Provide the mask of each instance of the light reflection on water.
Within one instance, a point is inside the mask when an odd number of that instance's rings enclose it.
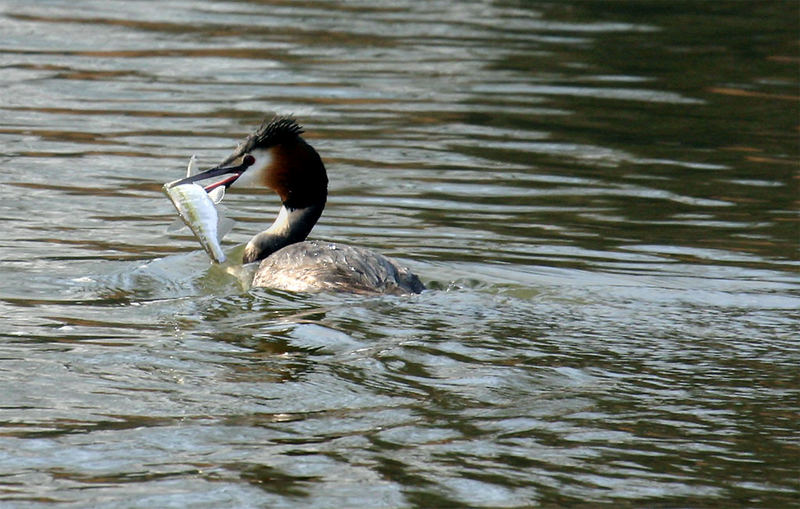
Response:
[[[3,504],[151,506],[384,507],[529,506],[614,501],[636,507],[656,503],[702,506],[735,500],[751,505],[783,505],[796,499],[797,308],[797,147],[796,6],[695,3],[680,20],[659,2],[524,4],[500,2],[313,3],[117,3],[7,2],[0,16],[2,182],[0,268],[2,426],[0,436]],[[409,263],[432,290],[410,298],[291,294],[244,287],[209,261],[189,235],[164,233],[174,214],[160,187],[181,174],[190,153],[208,165],[217,162],[257,123],[274,112],[296,114],[329,167],[332,197],[314,236],[371,247]],[[254,192],[226,196],[227,208],[239,222],[226,245],[233,250],[276,214],[278,201],[268,193]]]

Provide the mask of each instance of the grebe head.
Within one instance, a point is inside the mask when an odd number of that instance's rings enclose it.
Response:
[[[175,184],[181,184],[208,179],[222,175],[228,175],[226,178],[206,186],[205,190],[210,191],[220,186],[231,187],[244,187],[265,186],[276,192],[288,208],[299,208],[324,202],[327,196],[327,175],[320,156],[301,136],[303,129],[295,120],[289,117],[276,117],[270,121],[266,121],[252,134],[239,144],[232,154],[215,167],[184,179]]]
[[[276,117],[270,121],[266,121],[252,134],[247,137],[220,165],[177,182],[179,184],[204,180],[225,175],[223,179],[204,187],[207,192],[221,186],[229,187],[265,186],[278,193],[283,205],[277,219],[269,229],[253,237],[245,249],[243,263],[257,261],[286,245],[304,240],[322,213],[327,197],[327,174],[319,154],[300,136],[304,129],[291,117]]]

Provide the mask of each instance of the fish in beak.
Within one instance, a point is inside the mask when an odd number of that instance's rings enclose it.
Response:
[[[225,190],[239,178],[245,170],[254,164],[255,160],[251,154],[243,156],[239,165],[222,165],[197,173],[194,155],[190,160],[185,178],[165,184],[163,190],[173,204],[182,222],[188,226],[213,261],[221,264],[227,260],[221,245],[221,240],[233,225],[233,221],[226,218],[217,209],[216,205],[222,200]],[[225,177],[202,187],[198,182],[221,177]]]

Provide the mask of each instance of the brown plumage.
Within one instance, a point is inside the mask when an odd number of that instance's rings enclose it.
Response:
[[[298,136],[283,143],[269,147],[272,158],[271,163],[263,174],[263,185],[275,191],[280,197],[285,206],[289,208],[302,208],[313,204],[326,202],[328,180],[325,168],[318,153],[304,140]]]

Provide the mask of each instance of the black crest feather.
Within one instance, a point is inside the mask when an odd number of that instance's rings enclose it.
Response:
[[[263,148],[276,145],[295,138],[304,132],[303,126],[298,125],[294,118],[286,116],[282,117],[278,116],[269,121],[265,121],[248,139],[253,141],[253,148]]]
[[[226,164],[251,151],[258,148],[267,148],[281,144],[295,139],[301,135],[304,131],[303,127],[298,124],[295,119],[290,116],[277,116],[269,120],[265,120],[262,124],[254,133],[250,134],[222,164]]]

